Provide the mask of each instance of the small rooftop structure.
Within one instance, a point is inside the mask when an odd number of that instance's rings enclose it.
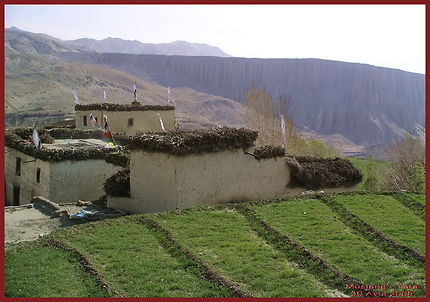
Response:
[[[163,131],[163,127],[169,131],[174,130],[175,124],[175,107],[170,105],[150,105],[152,104],[143,105],[138,102],[134,102],[129,104],[98,103],[90,104],[79,104],[75,105],[76,117],[76,129],[93,129],[94,127],[90,120],[90,114],[95,118],[100,126],[104,127],[103,122],[104,115],[107,119],[110,130],[117,133],[123,133],[129,135],[135,135],[139,133],[152,132],[159,132]],[[163,124],[160,123],[160,118]]]

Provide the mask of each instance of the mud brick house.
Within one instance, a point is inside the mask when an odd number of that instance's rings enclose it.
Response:
[[[311,189],[323,188],[327,191],[342,191],[351,190],[361,179],[361,175],[348,161],[341,159],[332,159],[324,160],[304,158],[293,158],[285,157],[285,150],[280,147],[270,147],[252,148],[257,136],[257,132],[246,129],[221,127],[214,129],[209,129],[184,132],[180,131],[162,134],[148,134],[124,138],[131,152],[129,170],[122,171],[107,180],[105,187],[108,197],[108,207],[122,210],[131,213],[139,213],[156,212],[187,208],[197,205],[209,205],[222,202],[279,198]]]
[[[41,130],[42,145],[39,150],[31,141],[32,128],[18,128],[14,129],[7,129],[5,135],[5,205],[18,205],[30,203],[33,197],[42,196],[57,203],[80,200],[95,200],[104,195],[103,184],[107,178],[123,167],[112,159],[122,147],[106,148],[106,143],[101,139],[102,135],[101,131],[89,130],[61,129]]]
[[[284,148],[267,146],[255,148],[254,143],[258,134],[253,130],[224,127],[218,127],[211,129],[147,133],[132,136],[114,133],[115,140],[119,146],[111,147],[102,139],[102,131],[64,128],[41,129],[39,133],[43,145],[38,149],[31,140],[32,128],[7,129],[5,136],[5,195],[6,205],[29,204],[34,196],[42,196],[56,203],[80,200],[95,200],[106,194],[108,207],[131,213],[158,212],[192,207],[198,205],[210,205],[222,202],[279,198],[311,189],[322,189],[326,191],[341,191],[352,190],[361,180],[361,174],[348,161],[341,159],[324,159],[286,156]]]
[[[75,105],[76,117],[76,129],[95,129],[90,120],[91,113],[96,119],[98,124],[102,126],[103,116],[107,117],[108,123],[110,130],[116,133],[123,133],[129,135],[136,135],[137,133],[154,132],[162,132],[160,116],[167,131],[174,131],[175,123],[175,107],[170,105],[143,105],[136,102],[131,104],[126,104],[98,103],[83,105]]]

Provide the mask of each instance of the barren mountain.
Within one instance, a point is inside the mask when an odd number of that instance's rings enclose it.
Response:
[[[212,46],[200,43],[191,43],[184,41],[177,41],[169,43],[142,43],[136,40],[125,40],[118,38],[112,38],[110,37],[102,40],[89,39],[87,38],[65,41],[69,44],[78,47],[85,48],[92,51],[97,52],[129,53],[132,54],[149,54],[172,55],[197,56],[211,56],[228,57],[230,56],[217,47]]]
[[[67,63],[52,59],[35,56],[17,54],[7,50],[5,61],[5,121],[7,126],[22,125],[31,125],[35,122],[40,126],[67,118],[74,118],[74,99],[71,92],[73,88],[77,91],[80,103],[103,102],[103,89],[107,95],[107,102],[122,103],[130,103],[133,99],[133,84],[136,83],[138,99],[142,104],[167,104],[167,88],[155,83],[148,82],[123,72],[96,65]],[[172,100],[176,106],[176,114],[180,125],[185,128],[195,128],[220,124],[225,124],[242,127],[244,119],[244,106],[232,100],[199,92],[187,87],[177,87],[171,90]]]
[[[44,34],[34,33],[21,30],[15,27],[5,29],[5,44],[8,48],[21,54],[42,55],[50,55],[56,52],[71,51],[78,52],[82,51],[119,53],[142,54],[177,55],[190,56],[210,56],[229,57],[229,55],[217,47],[200,43],[191,43],[184,41],[177,41],[169,43],[143,43],[136,40],[125,40],[118,38],[107,38],[102,40],[98,40],[85,38],[74,40],[63,40]]]
[[[63,53],[57,54],[61,59],[102,65],[127,72],[140,78],[157,82],[164,86],[181,87],[189,87],[202,92],[221,96],[241,102],[245,92],[254,84],[258,87],[265,87],[276,99],[279,94],[288,96],[290,103],[289,113],[296,126],[302,129],[312,131],[321,135],[340,134],[356,144],[363,145],[388,144],[404,136],[406,132],[414,133],[417,126],[424,126],[425,90],[425,75],[362,64],[312,59],[257,59],[235,58],[144,55],[121,54]]]

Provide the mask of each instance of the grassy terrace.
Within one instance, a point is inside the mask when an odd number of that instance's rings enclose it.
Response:
[[[387,164],[386,162],[379,160],[371,159],[367,159],[355,158],[351,157],[347,159],[362,173],[363,177],[362,181],[357,185],[357,190],[360,191],[364,190],[364,183],[365,183],[369,173],[369,166],[371,163],[374,167],[375,171],[375,176],[378,182],[383,182],[384,178],[384,173],[386,172]]]
[[[388,237],[417,251],[422,254],[425,254],[425,222],[414,215],[409,209],[405,207],[398,201],[389,196],[377,195],[357,195],[355,196],[335,196],[335,201],[340,203],[353,213],[384,234]]]
[[[78,227],[68,229],[58,234],[62,241],[68,242],[87,256],[105,278],[121,296],[136,297],[179,297],[189,297],[224,296],[229,295],[227,291],[219,288],[210,282],[202,278],[196,272],[187,270],[188,262],[184,259],[176,259],[170,256],[168,252],[161,247],[152,233],[146,228],[127,219],[123,219],[115,221],[107,221],[82,225]]]
[[[394,286],[398,284],[416,284],[424,289],[424,279],[425,273],[424,269],[419,269],[407,266],[400,261],[383,253],[362,237],[346,227],[334,213],[323,203],[314,199],[299,199],[262,206],[252,206],[254,210],[273,227],[307,248],[314,254],[320,257],[341,271],[357,279],[365,284],[388,284]],[[420,229],[419,233],[424,234],[424,229]]]
[[[410,193],[406,194],[408,197],[417,202],[425,206],[426,202],[426,199],[424,194],[417,194],[413,193]]]
[[[157,221],[172,231],[175,237],[185,246],[208,262],[220,273],[241,286],[254,296],[271,297],[321,297],[328,296],[325,292],[325,286],[316,281],[314,277],[299,269],[292,263],[286,261],[282,254],[275,250],[250,231],[245,219],[234,211],[220,210],[203,210],[199,211],[186,211],[179,215],[175,213],[167,214],[157,217]]]
[[[259,203],[190,209],[159,214],[136,215],[84,224],[59,230],[32,242],[8,245],[5,251],[5,295],[13,297],[94,297],[113,296],[136,297],[217,297],[244,296],[267,297],[318,297],[337,296],[343,293],[350,295],[353,291],[344,289],[343,283],[354,282],[366,284],[396,286],[393,290],[397,290],[397,285],[417,285],[419,289],[412,289],[414,297],[424,295],[425,267],[418,261],[414,262],[386,254],[375,241],[369,242],[362,232],[356,232],[346,225],[327,200],[331,198],[392,239],[424,253],[424,221],[399,202],[388,195],[370,194],[355,195],[322,195],[317,199],[295,198],[272,203]],[[422,195],[410,195],[418,200]],[[289,238],[296,243],[288,243]]]
[[[5,296],[24,297],[56,297],[60,296],[75,297],[103,297],[107,295],[97,283],[94,277],[82,270],[78,261],[74,255],[68,252],[62,251],[56,248],[32,243],[24,243],[7,249],[5,253]]]

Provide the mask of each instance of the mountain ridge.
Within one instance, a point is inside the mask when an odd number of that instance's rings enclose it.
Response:
[[[137,40],[127,40],[119,38],[109,37],[104,39],[98,40],[90,38],[83,38],[72,40],[64,40],[53,37],[43,33],[35,33],[22,30],[16,27],[5,28],[5,42],[8,43],[10,48],[20,53],[31,54],[49,55],[57,51],[73,51],[78,52],[82,51],[105,52],[121,53],[144,54],[176,55],[197,56],[214,56],[229,57],[229,55],[217,47],[202,43],[192,43],[180,40],[168,43],[143,43]],[[49,47],[42,48],[37,47],[44,43]]]

